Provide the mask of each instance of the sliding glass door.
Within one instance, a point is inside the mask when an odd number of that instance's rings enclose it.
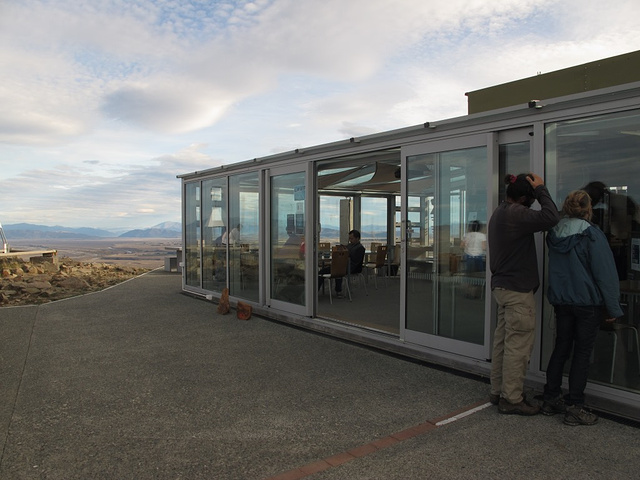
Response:
[[[402,331],[405,340],[478,358],[487,358],[487,323],[485,319],[486,283],[486,229],[488,218],[489,159],[486,136],[478,136],[461,142],[408,147],[403,151],[404,175],[401,243],[403,247],[403,291],[405,296]]]
[[[293,313],[306,314],[310,289],[307,283],[306,234],[308,209],[306,171],[299,168],[273,169],[269,174],[268,190],[269,194],[269,218],[267,248],[269,270],[268,279],[268,294],[270,306]]]

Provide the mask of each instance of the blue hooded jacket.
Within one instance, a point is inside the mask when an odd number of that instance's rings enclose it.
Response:
[[[584,219],[564,217],[547,235],[546,241],[549,251],[548,300],[553,305],[596,306],[604,306],[610,318],[624,316],[619,303],[619,281],[612,253],[604,233]]]

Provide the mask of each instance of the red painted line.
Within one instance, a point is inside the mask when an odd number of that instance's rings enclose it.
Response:
[[[439,426],[438,423],[450,419],[466,412],[477,408],[486,404],[486,401],[481,401],[452,412],[444,416],[429,420],[423,423],[417,425],[381,438],[369,443],[355,448],[286,472],[270,477],[265,480],[298,480],[319,472],[342,465],[355,459],[364,457],[391,446],[395,444],[429,432],[446,425],[446,424]]]

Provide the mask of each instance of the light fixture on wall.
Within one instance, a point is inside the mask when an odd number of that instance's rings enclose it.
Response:
[[[222,218],[222,208],[218,207],[212,207],[211,214],[207,222],[206,226],[210,228],[225,226]]]

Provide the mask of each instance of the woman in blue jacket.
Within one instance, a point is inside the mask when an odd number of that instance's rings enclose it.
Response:
[[[584,190],[570,192],[565,201],[562,210],[564,217],[546,236],[549,255],[548,300],[554,306],[556,321],[556,343],[547,368],[542,413],[549,415],[565,413],[564,423],[568,425],[594,425],[598,419],[596,415],[584,409],[584,391],[587,381],[590,358],[602,319],[611,322],[623,315],[619,302],[619,283],[613,255],[603,232],[590,223],[592,215],[591,199]],[[573,350],[569,375],[569,394],[563,398],[561,389],[564,366]]]

